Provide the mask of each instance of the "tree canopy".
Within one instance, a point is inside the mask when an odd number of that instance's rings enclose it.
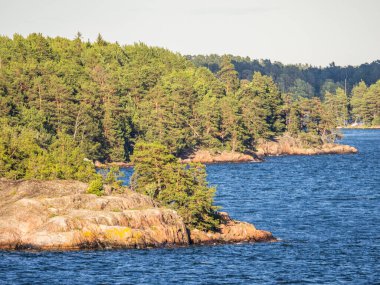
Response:
[[[149,47],[142,43],[122,46],[117,43],[106,42],[100,34],[94,43],[82,41],[80,33],[72,40],[59,37],[51,38],[35,33],[25,37],[16,34],[11,38],[0,36],[0,176],[12,179],[75,179],[89,183],[89,193],[103,195],[105,182],[112,191],[120,187],[118,169],[112,169],[103,177],[96,173],[93,160],[108,162],[132,160],[135,170],[131,182],[132,189],[150,196],[165,206],[176,210],[183,218],[188,228],[211,230],[218,228],[219,221],[213,201],[215,189],[207,186],[205,168],[199,164],[180,164],[175,156],[201,148],[235,151],[254,150],[260,140],[271,140],[287,132],[310,146],[334,141],[337,135],[336,127],[353,121],[379,125],[380,80],[375,83],[376,72],[352,89],[352,95],[342,88],[342,80],[331,80],[324,72],[330,71],[335,75],[336,67],[332,66],[317,77],[319,71],[310,67],[294,66],[257,62],[229,56],[191,57],[192,61],[181,55],[161,48]],[[377,69],[375,62],[371,68]],[[357,81],[349,81],[350,86]]]
[[[352,88],[361,81],[364,81],[366,85],[371,85],[380,79],[380,60],[362,64],[358,66],[348,66],[344,67],[338,66],[333,62],[328,67],[317,67],[306,64],[284,64],[280,62],[273,62],[267,59],[263,60],[252,59],[248,57],[234,56],[230,55],[226,56],[213,55],[203,55],[185,56],[197,66],[203,66],[209,68],[213,73],[217,74],[222,68],[224,58],[228,57],[238,73],[240,79],[251,80],[253,73],[259,72],[264,75],[271,76],[278,86],[281,92],[291,93],[295,96],[300,96],[308,98],[315,96],[322,98],[326,92],[334,93],[338,87],[345,89],[347,94],[351,93]]]
[[[293,80],[297,83],[284,89],[276,74],[268,73],[265,68],[242,75],[241,64],[250,60],[227,56],[216,58],[217,68],[210,63],[207,68],[197,66],[196,58],[192,58],[193,62],[180,55],[161,48],[149,47],[142,43],[122,46],[117,43],[106,42],[100,35],[94,43],[82,41],[79,35],[73,39],[44,37],[40,34],[31,34],[25,38],[16,34],[11,38],[0,36],[0,118],[3,122],[0,150],[2,154],[0,165],[2,174],[18,178],[26,175],[28,166],[22,163],[15,167],[15,161],[47,160],[47,152],[57,152],[49,160],[60,160],[57,143],[67,143],[67,148],[89,160],[112,161],[129,161],[137,141],[157,142],[167,147],[170,153],[177,156],[199,148],[236,151],[253,150],[260,139],[270,140],[286,132],[302,137],[316,136],[318,142],[334,139],[334,127],[357,119],[369,125],[379,121],[379,82],[368,87],[364,82],[353,88],[352,96],[343,91],[341,82],[323,80],[323,96],[312,96],[320,91],[309,79],[303,77]],[[37,168],[33,174],[45,178],[42,170],[37,175]],[[263,66],[277,67],[266,62]],[[302,67],[296,67],[297,73]],[[310,70],[310,66],[301,70]]]

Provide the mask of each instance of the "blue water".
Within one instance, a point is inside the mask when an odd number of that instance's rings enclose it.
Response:
[[[32,283],[53,284],[234,284],[380,284],[380,130],[345,130],[343,142],[357,147],[360,152],[355,155],[337,155],[270,157],[263,163],[222,164],[207,166],[209,182],[218,187],[216,201],[235,218],[254,223],[257,228],[268,230],[283,241],[276,243],[270,243],[206,246],[170,249],[57,252],[0,252],[0,284],[28,284]]]

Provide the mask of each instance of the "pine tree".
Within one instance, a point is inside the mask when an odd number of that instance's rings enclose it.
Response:
[[[359,122],[363,121],[364,117],[364,112],[365,104],[364,97],[368,90],[366,85],[364,81],[361,81],[359,84],[352,89],[352,94],[351,98],[350,103],[352,107],[352,115],[355,122]]]
[[[293,136],[297,136],[300,132],[302,130],[301,119],[301,112],[299,109],[298,103],[294,103],[290,108],[289,121],[287,125],[287,129],[289,133]]]
[[[365,105],[363,113],[363,117],[366,124],[371,125],[375,125],[379,124],[380,120],[380,80],[373,84],[368,88],[368,92],[365,93],[364,98],[364,103]]]
[[[223,56],[221,60],[220,70],[218,71],[217,75],[218,77],[225,85],[227,93],[233,93],[238,89],[239,85],[238,73],[237,72],[229,57],[227,56]]]
[[[181,216],[184,220],[185,224],[190,228],[197,228],[203,230],[214,230],[218,227],[219,223],[216,212],[217,208],[213,204],[213,197],[216,189],[207,187],[205,168],[199,164],[181,164],[164,146],[157,143],[148,143],[140,142],[135,145],[132,161],[134,164],[134,172],[131,179],[132,189],[150,196],[166,206],[175,209]]]
[[[221,99],[220,105],[222,118],[221,123],[219,136],[225,148],[233,152],[243,150],[243,132],[241,120],[241,110],[237,98],[231,94],[229,94]]]
[[[284,122],[284,115],[282,111],[282,107],[283,103],[281,96],[281,94],[278,89],[272,78],[265,76],[261,75],[259,72],[255,72],[253,76],[252,83],[252,91],[254,96],[258,97],[257,104],[262,111],[262,117],[264,117],[267,129],[264,129],[260,132],[262,133],[262,137],[266,139],[271,138],[280,133],[283,132],[285,127]]]

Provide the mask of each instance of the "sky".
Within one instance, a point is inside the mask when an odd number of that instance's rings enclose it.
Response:
[[[78,31],[82,33],[83,39],[93,41],[100,32],[105,40],[122,44],[131,44],[135,42],[143,42],[150,45],[163,47],[182,54],[230,54],[250,57],[254,59],[269,59],[273,61],[280,61],[287,64],[306,63],[318,66],[325,66],[332,62],[338,65],[356,65],[380,59],[380,0],[194,0],[188,1],[174,0],[9,0],[0,0],[0,34],[11,37],[15,32],[25,36],[34,32],[53,37],[58,36],[74,38]]]

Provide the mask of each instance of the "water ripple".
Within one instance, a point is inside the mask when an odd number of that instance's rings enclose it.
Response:
[[[283,241],[276,243],[207,246],[169,249],[60,252],[0,252],[0,284],[7,284],[166,284],[319,284],[374,284],[380,282],[380,177],[379,172],[380,150],[380,130],[353,131],[345,131],[344,143],[356,146],[361,153],[354,155],[338,155],[271,157],[264,163],[221,164],[207,166],[209,183],[218,187],[216,201],[235,218],[254,223],[257,227],[271,231]],[[131,170],[125,170],[128,180]]]

